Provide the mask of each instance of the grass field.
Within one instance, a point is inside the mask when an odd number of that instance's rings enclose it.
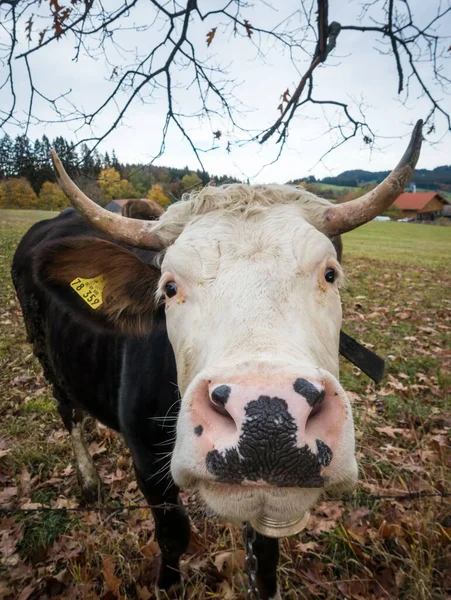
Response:
[[[343,291],[344,319],[343,329],[386,358],[386,378],[377,388],[351,364],[342,361],[342,381],[349,392],[356,420],[360,484],[351,495],[339,499],[327,498],[316,508],[304,533],[281,541],[280,579],[284,599],[356,599],[446,600],[451,592],[451,502],[440,494],[451,491],[449,440],[451,421],[450,391],[451,228],[375,222],[344,236],[347,282]],[[153,523],[147,509],[130,512],[74,512],[0,515],[0,598],[7,600],[100,599],[104,600],[153,599],[152,586],[158,564],[158,548],[153,537]],[[72,452],[49,389],[27,341],[9,275],[11,257],[21,236],[34,221],[51,214],[0,210],[0,508],[77,507],[79,496]],[[243,554],[239,530],[207,517],[194,495],[185,490],[182,497],[192,515],[193,531],[192,544],[182,563],[186,599],[244,599]],[[105,486],[105,504],[140,503],[128,453],[118,435],[90,420],[87,424],[89,444]]]
[[[451,228],[411,223],[383,222],[373,222],[343,236],[345,255],[349,257],[375,259],[386,263],[387,267],[393,264],[402,264],[408,266],[420,265],[424,267],[438,268],[446,263],[451,251]]]
[[[350,187],[332,184],[327,183],[315,182],[314,185],[318,190],[322,191],[327,190],[338,191],[342,191],[346,189],[352,189]]]

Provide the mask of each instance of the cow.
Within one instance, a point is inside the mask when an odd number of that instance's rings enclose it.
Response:
[[[304,527],[310,510],[325,491],[351,489],[357,479],[352,408],[339,380],[339,351],[341,320],[340,285],[343,278],[340,235],[367,223],[392,204],[411,177],[421,149],[422,121],[418,121],[403,159],[384,181],[359,199],[335,205],[302,189],[281,185],[229,185],[205,188],[184,196],[156,220],[131,219],[105,210],[90,200],[69,178],[56,154],[52,155],[59,182],[74,208],[33,226],[21,241],[13,259],[12,274],[29,338],[54,393],[63,422],[70,434],[77,460],[80,483],[86,494],[98,494],[99,480],[83,441],[82,418],[83,410],[122,434],[132,457],[138,483],[152,510],[162,558],[156,589],[167,591],[180,583],[179,560],[189,543],[189,518],[179,499],[179,488],[194,489],[217,516],[235,524],[249,523],[257,533],[254,545],[260,598],[281,598],[277,583],[278,537],[296,533]],[[168,454],[168,464],[161,465],[162,447]]]
[[[147,199],[141,199],[137,200],[131,200],[124,204],[122,208],[122,215],[129,218],[144,220],[156,220],[163,214],[164,210],[156,201]]]

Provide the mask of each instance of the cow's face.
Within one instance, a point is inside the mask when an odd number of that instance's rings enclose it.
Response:
[[[247,216],[212,212],[198,218],[187,227],[165,254],[159,289],[165,299],[168,334],[175,353],[182,403],[178,422],[176,444],[171,466],[175,481],[180,485],[198,488],[211,508],[224,517],[238,521],[264,517],[284,521],[300,518],[325,488],[354,481],[356,477],[353,422],[350,404],[338,381],[338,349],[341,314],[339,287],[342,275],[334,247],[328,238],[306,222],[298,205],[281,205]]]

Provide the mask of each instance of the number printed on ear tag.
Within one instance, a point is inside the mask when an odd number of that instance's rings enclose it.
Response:
[[[100,307],[103,302],[103,296],[102,298],[103,290],[106,282],[106,278],[103,274],[96,277],[87,279],[78,277],[71,282],[70,285],[79,296],[94,310]]]

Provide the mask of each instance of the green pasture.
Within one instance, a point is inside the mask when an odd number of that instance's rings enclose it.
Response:
[[[354,189],[349,186],[345,186],[326,183],[316,182],[315,182],[311,184],[314,185],[318,190],[322,191],[327,190],[338,191],[342,191],[346,189]]]
[[[10,222],[12,226],[29,225],[29,226],[38,221],[51,218],[57,215],[57,212],[42,210],[31,210],[9,209],[2,209],[0,212],[0,223],[4,226]]]
[[[414,223],[382,222],[373,221],[343,236],[344,250],[345,257],[367,258],[384,261],[388,267],[392,264],[420,265],[434,267],[449,265],[451,253],[451,227],[418,224]]]

